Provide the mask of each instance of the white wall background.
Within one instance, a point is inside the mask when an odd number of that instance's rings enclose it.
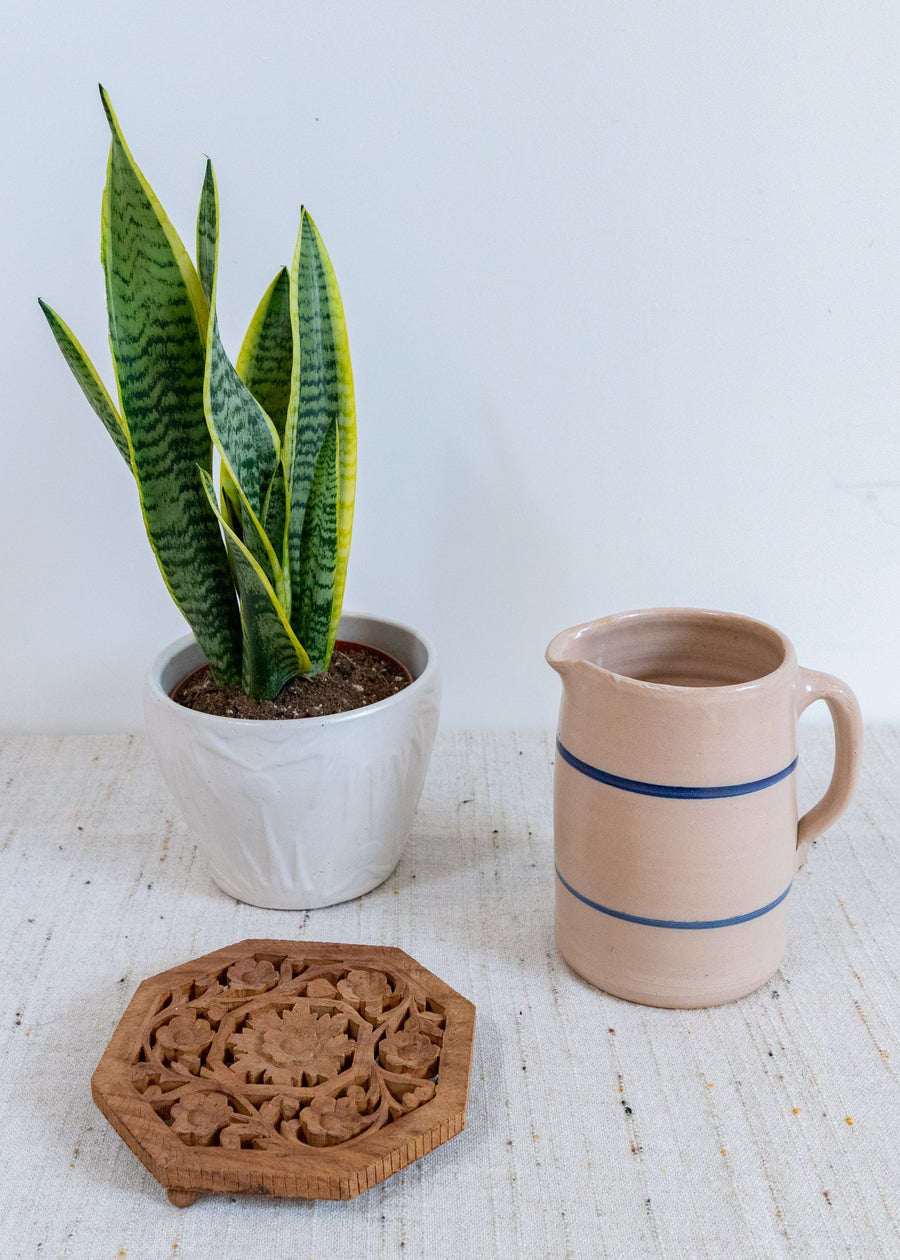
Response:
[[[900,604],[900,9],[889,3],[782,0],[553,0],[403,3],[398,0],[146,0],[45,1],[6,8],[0,58],[2,285],[2,726],[8,730],[139,729],[141,675],[157,649],[183,631],[144,539],[133,485],[111,443],[70,378],[35,302],[38,293],[59,309],[100,363],[107,364],[98,213],[109,137],[94,85],[107,86],[135,154],[185,239],[191,240],[205,153],[215,160],[223,213],[220,295],[224,340],[234,355],[260,293],[292,249],[302,199],[329,243],[347,309],[358,395],[361,479],[346,606],[411,621],[437,641],[444,664],[447,725],[553,725],[559,686],[541,656],[557,629],[612,611],[661,603],[721,607],[771,620],[795,639],[802,662],[841,674],[856,687],[868,718],[900,720],[896,641]]]

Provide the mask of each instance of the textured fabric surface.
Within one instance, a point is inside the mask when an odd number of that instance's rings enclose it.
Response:
[[[15,737],[1,741],[0,928],[3,985],[0,1073],[3,1172],[0,1181],[0,1257],[228,1258],[537,1257],[900,1257],[900,1190],[898,1172],[900,1029],[900,847],[900,729],[870,729],[862,780],[855,804],[817,845],[794,887],[790,948],[781,972],[755,994],[725,1007],[684,1013],[632,1006],[598,992],[568,970],[552,943],[552,739],[548,734],[452,733],[440,736],[410,845],[394,876],[357,902],[308,913],[266,911],[237,903],[214,887],[140,737]],[[477,1004],[478,1018],[467,1127],[461,1135],[351,1203],[207,1196],[179,1211],[112,1130],[90,1101],[89,1079],[133,991],[143,977],[249,936],[398,945]],[[828,778],[831,752],[824,729],[804,731],[800,796],[810,804]]]

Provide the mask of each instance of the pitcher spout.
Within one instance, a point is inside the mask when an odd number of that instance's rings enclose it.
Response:
[[[595,660],[589,632],[597,623],[587,623],[561,632],[552,639],[545,652],[547,663],[560,675],[564,684],[576,678],[583,679],[594,678],[601,673],[599,663]]]

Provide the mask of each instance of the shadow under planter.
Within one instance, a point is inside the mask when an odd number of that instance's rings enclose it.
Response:
[[[366,893],[388,878],[400,859],[422,791],[438,723],[441,683],[433,647],[408,626],[368,616],[345,614],[340,621],[338,637],[372,646],[394,657],[409,669],[414,682],[397,694],[363,708],[317,718],[262,720],[231,718],[197,712],[171,701],[171,692],[191,671],[205,663],[202,651],[190,635],[180,639],[163,652],[150,668],[145,687],[145,723],[162,775],[200,845],[217,885],[236,899],[268,909],[319,909]]]

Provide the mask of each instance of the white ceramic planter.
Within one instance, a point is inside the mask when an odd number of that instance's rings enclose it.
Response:
[[[191,635],[174,643],[157,658],[149,672],[145,689],[145,724],[162,773],[221,888],[239,900],[271,909],[312,909],[347,900],[371,890],[387,878],[401,857],[423,786],[438,722],[441,680],[431,644],[403,624],[347,613],[340,621],[339,638],[380,648],[406,665],[415,681],[394,696],[355,711],[315,718],[258,721],[209,715],[188,709],[169,699],[175,686],[206,659]]]

